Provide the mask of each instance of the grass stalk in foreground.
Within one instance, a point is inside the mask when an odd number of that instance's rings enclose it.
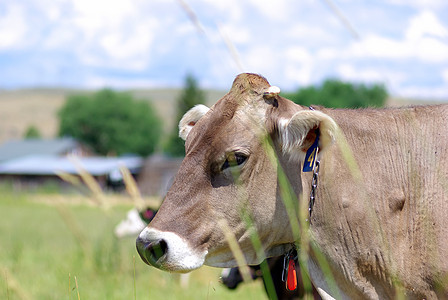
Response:
[[[308,274],[307,276],[309,251],[312,249],[318,263],[326,275],[326,279],[329,286],[334,295],[339,296],[338,290],[328,262],[316,245],[311,242],[309,229],[308,214],[308,203],[302,199],[298,199],[287,176],[279,163],[279,160],[275,152],[272,140],[268,136],[261,142],[265,150],[273,165],[277,167],[279,187],[280,187],[281,198],[286,209],[292,233],[295,238],[295,244],[298,251],[300,268],[305,287],[307,291],[311,292],[311,282]]]
[[[256,251],[256,254],[259,260],[263,260],[260,266],[263,276],[263,279],[265,284],[269,299],[273,300],[277,300],[277,296],[274,284],[268,264],[266,259],[267,259],[266,255],[263,249],[262,243],[256,230],[254,226],[253,220],[247,211],[243,211],[243,218],[250,233],[249,235],[253,246]]]
[[[218,225],[222,231],[227,241],[236,261],[244,281],[244,282],[248,282],[252,281],[252,277],[251,277],[249,268],[246,261],[243,253],[234,235],[233,235],[230,227],[225,219],[218,220]]]
[[[137,298],[136,293],[137,288],[136,290],[136,278],[135,263],[135,255],[133,255],[133,276],[134,292],[134,300],[138,299]]]
[[[246,226],[246,227],[249,232],[249,236],[251,240],[253,248],[255,249],[257,258],[261,261],[260,268],[263,275],[263,279],[265,286],[269,299],[276,300],[277,298],[273,280],[271,274],[268,264],[266,260],[267,258],[262,245],[261,241],[255,228],[254,222],[247,205],[248,203],[246,199],[243,203],[241,210],[241,217]],[[244,199],[246,194],[241,184],[240,177],[240,169],[236,169],[232,171],[232,176],[236,185],[237,185],[241,200]],[[236,241],[236,240],[233,234],[231,234]],[[235,165],[235,161],[231,163]]]
[[[121,166],[120,169],[121,174],[122,174],[126,189],[128,193],[132,199],[136,208],[140,210],[145,208],[145,204],[137,185],[129,170],[129,169],[124,166]]]
[[[79,291],[77,278],[78,277],[74,276],[76,288],[78,300],[80,300],[80,296]]]
[[[24,300],[32,299],[25,291],[21,286],[19,282],[15,279],[10,270],[6,267],[2,267],[1,270],[1,274],[6,284],[7,292],[7,296],[9,300],[11,290],[14,293],[18,296],[19,299]]]

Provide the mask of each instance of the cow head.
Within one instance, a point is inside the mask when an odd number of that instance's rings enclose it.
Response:
[[[179,124],[181,137],[185,139],[186,155],[170,189],[155,218],[140,234],[137,240],[137,249],[142,259],[147,263],[164,270],[183,272],[195,269],[204,264],[219,267],[233,267],[236,262],[228,244],[225,233],[231,232],[235,237],[249,264],[259,264],[264,257],[259,257],[250,238],[255,231],[267,256],[281,255],[290,249],[292,243],[297,239],[292,233],[278,178],[279,170],[283,169],[291,184],[294,192],[298,197],[302,191],[300,165],[306,151],[320,132],[319,146],[322,151],[332,143],[336,126],[333,120],[325,114],[302,107],[278,95],[280,91],[277,87],[270,86],[265,78],[254,74],[241,74],[236,78],[230,91],[211,108],[198,106],[187,112]]]

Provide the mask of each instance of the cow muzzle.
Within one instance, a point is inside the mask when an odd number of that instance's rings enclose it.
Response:
[[[142,260],[147,264],[166,271],[175,272],[187,272],[201,267],[204,263],[207,251],[194,251],[187,242],[176,234],[171,232],[165,232],[152,228],[147,227],[141,232],[136,241],[137,250]]]

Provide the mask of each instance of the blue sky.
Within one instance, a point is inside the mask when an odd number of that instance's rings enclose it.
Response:
[[[0,88],[53,87],[99,88],[107,86],[120,89],[166,87],[181,87],[187,72],[192,73],[204,88],[228,89],[235,76],[243,71],[261,73],[273,84],[284,90],[293,90],[306,85],[317,84],[330,77],[365,83],[378,82],[384,83],[392,95],[402,97],[448,100],[448,0],[277,0],[68,0],[0,0]]]

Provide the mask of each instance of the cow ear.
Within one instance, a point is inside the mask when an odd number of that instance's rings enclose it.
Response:
[[[329,116],[319,111],[311,110],[304,110],[296,113],[289,119],[284,119],[280,121],[279,128],[283,151],[290,154],[302,157],[315,141],[317,136],[319,136],[319,141],[318,145],[321,152],[330,146],[334,142],[338,127],[333,119]]]
[[[209,108],[206,106],[201,104],[195,106],[185,113],[179,123],[179,137],[183,139],[185,141],[189,133],[193,127],[199,120],[199,119],[209,111]]]

